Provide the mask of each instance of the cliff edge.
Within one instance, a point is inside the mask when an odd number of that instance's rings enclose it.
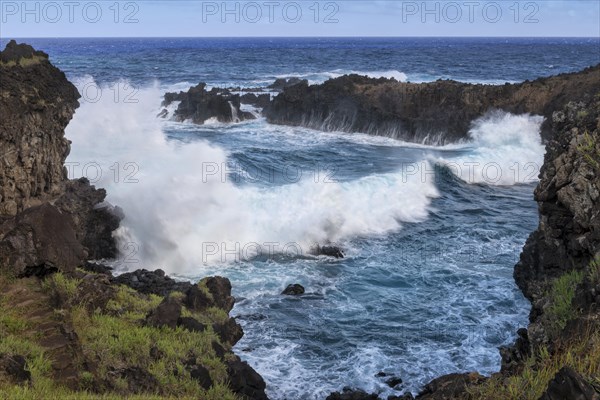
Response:
[[[206,278],[195,284],[175,281],[160,271],[140,270],[114,277],[110,268],[90,261],[105,258],[114,258],[118,252],[112,233],[119,225],[122,215],[119,208],[105,205],[105,190],[92,187],[87,179],[68,180],[64,162],[69,153],[69,142],[64,136],[64,130],[78,106],[79,94],[63,73],[50,63],[46,54],[12,40],[0,54],[0,140],[2,161],[0,165],[0,398],[79,399],[117,398],[144,399],[266,400],[264,381],[252,368],[233,353],[232,348],[243,335],[242,327],[229,314],[234,304],[229,280],[221,277]]]
[[[262,111],[270,123],[305,127],[327,131],[361,132],[369,134],[387,136],[413,142],[421,142],[427,144],[445,144],[467,139],[471,122],[492,110],[498,109],[517,114],[529,113],[545,116],[546,120],[542,126],[542,136],[549,140],[552,130],[550,120],[554,111],[559,110],[570,101],[587,101],[600,90],[600,64],[576,73],[565,74],[514,84],[494,85],[470,84],[447,80],[425,83],[409,83],[383,78],[376,79],[357,75],[347,75],[327,81],[318,85],[310,85],[306,82],[287,87]]]

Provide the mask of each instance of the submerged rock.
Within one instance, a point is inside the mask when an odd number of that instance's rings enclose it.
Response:
[[[285,288],[281,294],[286,295],[300,295],[305,293],[305,289],[302,285],[298,284],[290,284]]]
[[[320,246],[318,245],[314,248],[313,253],[315,255],[323,255],[336,258],[344,258],[344,254],[342,248],[334,245],[328,245]]]

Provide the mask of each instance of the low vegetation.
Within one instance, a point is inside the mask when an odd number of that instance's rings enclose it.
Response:
[[[153,295],[143,295],[126,286],[116,286],[114,294],[103,309],[90,310],[79,298],[81,281],[56,272],[41,284],[29,279],[27,290],[37,290],[52,299],[59,298],[66,309],[54,309],[56,319],[67,322],[73,327],[78,339],[80,355],[78,377],[79,389],[75,391],[57,384],[52,374],[52,359],[40,343],[41,338],[35,322],[31,321],[20,308],[15,308],[7,295],[0,299],[0,355],[23,355],[32,378],[30,384],[21,385],[3,382],[0,375],[0,398],[21,399],[165,399],[235,400],[236,396],[228,388],[226,364],[215,352],[214,343],[222,344],[210,325],[228,317],[224,310],[214,309],[202,314],[185,309],[183,314],[196,317],[208,327],[202,332],[191,332],[182,328],[152,327],[144,323],[147,314],[158,306],[163,298]],[[147,374],[154,389],[141,392],[132,388],[119,372],[133,369],[143,370]],[[191,377],[189,365],[201,366],[208,371],[212,385],[209,389],[204,389],[200,381]],[[12,285],[25,285],[20,281],[15,281]],[[233,355],[225,354],[225,360]],[[30,307],[40,307],[38,303]]]
[[[562,367],[569,366],[580,374],[598,390],[600,389],[600,331],[593,327],[598,323],[582,324],[577,330],[577,334],[566,335],[564,332],[568,322],[580,316],[582,312],[574,307],[573,302],[578,286],[586,281],[594,286],[600,284],[600,257],[596,257],[584,271],[572,271],[560,277],[553,282],[546,295],[548,304],[544,309],[544,314],[541,321],[545,330],[549,336],[552,350],[548,347],[543,346],[534,350],[532,355],[527,359],[519,373],[507,377],[499,373],[494,375],[481,386],[469,388],[469,399],[539,400],[551,380]]]

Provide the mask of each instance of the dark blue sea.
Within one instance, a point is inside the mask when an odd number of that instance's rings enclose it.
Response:
[[[233,312],[246,333],[234,350],[264,377],[271,399],[322,399],[332,391],[348,386],[387,395],[419,390],[424,383],[441,374],[475,370],[490,375],[501,367],[498,347],[513,342],[517,328],[527,325],[529,304],[513,282],[512,272],[526,238],[539,222],[533,194],[545,149],[539,135],[541,116],[494,113],[473,122],[469,141],[436,147],[403,142],[390,138],[271,125],[254,109],[258,119],[229,125],[210,121],[202,126],[159,119],[162,94],[205,82],[210,87],[265,87],[278,78],[296,76],[317,83],[348,73],[416,82],[447,79],[486,84],[514,82],[579,70],[600,62],[599,39],[409,38],[305,38],[31,39],[23,40],[48,53],[52,62],[64,71],[85,96],[65,134],[73,143],[67,163],[71,177],[85,176],[108,191],[108,202],[121,206],[127,216],[116,233],[123,255],[116,265],[121,270],[160,268],[183,280],[218,274],[231,279],[237,302]],[[345,250],[345,259],[311,255],[316,245],[336,244]],[[296,298],[279,294],[291,283],[303,284],[307,293]],[[400,377],[404,383],[391,389],[378,372]]]

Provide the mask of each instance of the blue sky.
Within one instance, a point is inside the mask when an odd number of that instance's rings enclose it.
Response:
[[[499,1],[317,1],[195,1],[97,1],[12,1],[0,0],[0,37],[102,37],[253,36],[585,36],[600,37],[600,0]]]

